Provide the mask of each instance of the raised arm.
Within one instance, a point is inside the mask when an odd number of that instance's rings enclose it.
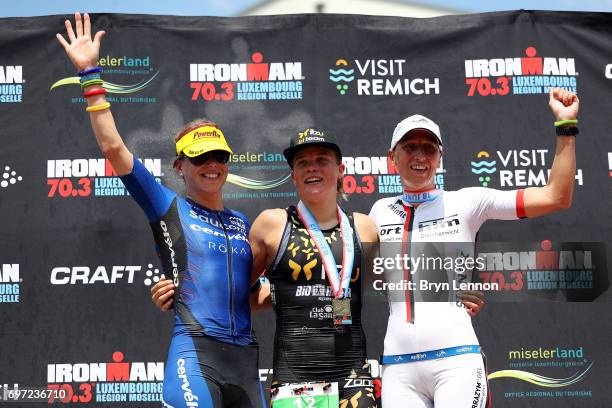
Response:
[[[86,12],[82,19],[80,13],[75,13],[75,20],[76,36],[70,20],[65,21],[67,40],[57,32],[56,37],[65,50],[69,58],[78,72],[83,72],[97,67],[99,55],[101,40],[106,33],[102,31],[98,31],[92,40],[90,17]],[[98,144],[104,157],[108,159],[118,175],[124,175],[131,172],[133,165],[133,156],[125,145],[116,127],[110,109],[106,109],[90,112],[91,123]],[[104,93],[87,97],[88,107],[100,106],[107,103]],[[88,92],[102,89],[102,85],[91,85],[82,90]]]
[[[557,136],[557,147],[547,185],[542,187],[533,187],[525,189],[524,197],[525,216],[530,217],[536,217],[571,207],[574,187],[576,167],[575,148],[575,136]],[[578,114],[579,106],[579,99],[573,92],[557,88],[552,88],[549,95],[549,105],[556,121],[575,120]]]

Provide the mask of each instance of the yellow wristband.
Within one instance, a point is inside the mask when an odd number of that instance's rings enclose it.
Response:
[[[108,102],[101,104],[87,107],[86,110],[88,112],[94,112],[104,110],[110,108],[111,104]]]

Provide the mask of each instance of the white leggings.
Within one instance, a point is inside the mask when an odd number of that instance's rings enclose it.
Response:
[[[382,377],[382,408],[485,408],[488,395],[487,380],[482,356],[478,354],[464,354],[462,355],[433,360],[387,365],[383,366]]]

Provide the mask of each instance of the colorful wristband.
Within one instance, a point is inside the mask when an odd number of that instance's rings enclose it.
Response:
[[[98,88],[98,89],[91,90],[87,92],[86,91],[83,95],[85,98],[93,96],[98,95],[106,94],[107,93],[106,89],[102,88]]]
[[[93,112],[109,109],[111,105],[109,102],[108,102],[101,104],[87,107],[86,110],[88,112]]]
[[[102,68],[100,67],[95,67],[90,69],[78,72],[78,76],[82,77],[93,73],[102,73]]]
[[[554,124],[555,127],[571,125],[576,125],[578,124],[578,120],[576,119],[572,120],[565,120],[555,121]]]
[[[93,74],[87,75],[80,78],[80,83],[82,83],[86,82],[90,80],[97,79],[101,79],[101,75],[97,73],[95,73]]]
[[[81,87],[84,88],[94,85],[103,85],[104,81],[101,79],[94,79],[86,81],[82,83],[81,82]]]

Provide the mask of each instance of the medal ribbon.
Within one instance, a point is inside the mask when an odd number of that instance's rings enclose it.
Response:
[[[338,271],[337,265],[332,251],[323,234],[317,221],[305,204],[301,200],[297,207],[298,215],[305,226],[308,232],[319,252],[327,278],[332,288],[335,298],[344,298],[348,292],[350,284],[350,278],[354,263],[354,232],[345,213],[337,205],[337,214],[340,225],[340,231],[342,242],[343,255],[342,256],[342,269],[340,274]]]

